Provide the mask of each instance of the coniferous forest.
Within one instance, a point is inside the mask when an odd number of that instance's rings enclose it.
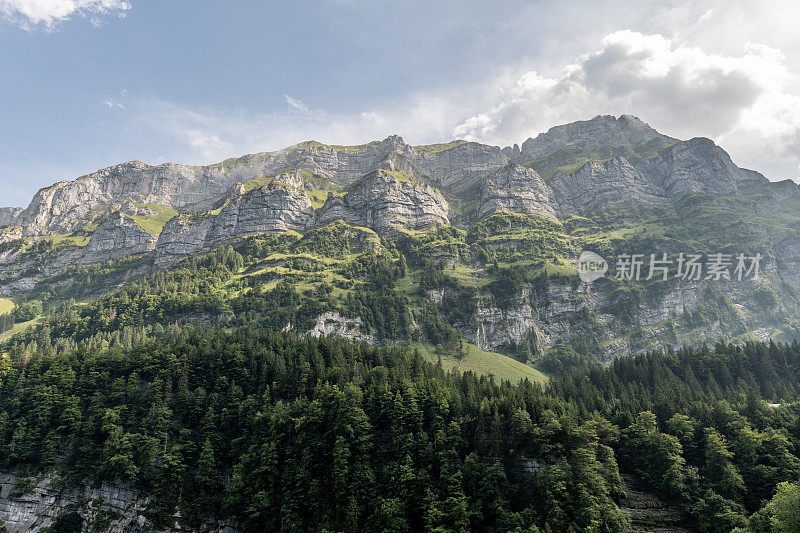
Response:
[[[290,1],[0,0],[0,117],[0,349],[0,533],[800,533],[800,38],[800,2],[648,1]]]
[[[405,259],[366,254],[347,266],[360,281],[342,305],[325,282],[301,291],[282,281],[270,289],[223,293],[219,287],[240,287],[234,275],[256,256],[226,247],[141,279],[84,304],[30,302],[8,318],[11,326],[32,314],[45,314],[2,342],[0,365],[0,471],[32,476],[51,473],[65,485],[120,483],[152,496],[145,516],[152,526],[198,528],[214,519],[244,531],[627,531],[640,526],[631,510],[632,491],[649,494],[674,509],[686,531],[798,532],[800,515],[800,343],[723,343],[619,358],[605,367],[591,357],[591,346],[578,352],[566,344],[547,351],[537,362],[550,380],[512,382],[447,368],[411,343],[398,344],[415,322],[428,342],[446,347],[454,334],[439,313],[458,313],[469,301],[413,310],[407,296],[392,287],[408,268]],[[336,305],[364,319],[382,340],[379,345],[279,331],[284,324],[299,324]],[[442,265],[426,264],[420,275],[427,287],[442,284]],[[100,279],[104,271],[87,271],[86,291]]]
[[[155,496],[149,518],[155,524],[168,523],[177,509],[188,527],[211,515],[227,520],[246,531],[623,531],[631,525],[624,508],[626,483],[634,482],[677,506],[700,531],[797,531],[800,505],[800,405],[793,403],[774,405],[797,397],[800,386],[800,344],[728,344],[620,359],[608,367],[574,368],[544,386],[524,381],[516,385],[473,374],[447,372],[408,349],[370,346],[332,338],[303,338],[252,325],[232,329],[214,325],[127,330],[127,339],[105,349],[83,345],[64,351],[47,344],[34,350],[19,343],[4,355],[0,367],[0,469],[57,472],[67,480],[124,480]]]

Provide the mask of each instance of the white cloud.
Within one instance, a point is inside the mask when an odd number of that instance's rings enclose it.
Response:
[[[284,94],[284,98],[289,107],[296,110],[306,112],[309,110],[308,106],[300,100]]]
[[[534,71],[522,73],[513,83],[506,83],[497,94],[493,103],[460,123],[454,130],[455,135],[470,139],[506,144],[527,138],[556,124],[590,117],[600,113],[616,114],[627,113],[639,116],[658,129],[678,137],[709,136],[731,149],[745,162],[766,162],[759,154],[785,155],[800,139],[800,97],[791,90],[797,75],[789,69],[781,51],[764,45],[748,43],[738,55],[713,54],[696,47],[681,46],[660,35],[623,30],[614,32],[603,38],[597,51],[582,56],[564,67],[557,77],[545,77]]]
[[[64,21],[76,15],[88,17],[94,26],[102,24],[101,16],[111,14],[123,16],[131,9],[131,4],[124,0],[0,0],[0,15],[7,20],[11,21],[23,28],[28,29],[38,26],[42,26],[47,29],[52,29],[60,22]]]
[[[107,108],[112,109],[117,109],[121,110],[125,109],[124,105],[112,98],[108,99],[103,103]]]
[[[412,94],[390,102],[374,102],[355,112],[333,113],[311,107],[300,100],[285,94],[286,110],[268,113],[251,113],[241,110],[199,109],[166,102],[139,103],[140,107],[129,114],[142,126],[160,131],[183,146],[169,158],[190,162],[210,162],[246,152],[278,149],[309,138],[334,144],[356,144],[398,133],[411,143],[441,142],[457,137],[503,146],[518,143],[552,126],[601,114],[634,114],[664,133],[681,138],[709,136],[730,152],[736,162],[777,178],[796,177],[800,154],[800,82],[780,49],[748,42],[735,51],[717,52],[658,34],[623,30],[615,31],[596,41],[596,49],[564,63],[549,76],[532,69],[477,82],[472,86]]]
[[[359,144],[397,133],[414,142],[438,141],[451,135],[453,126],[461,115],[457,107],[443,99],[418,96],[394,104],[372,107],[356,113],[331,113],[303,105],[302,110],[291,104],[289,110],[270,113],[249,113],[241,110],[197,109],[162,101],[138,102],[130,107],[129,118],[135,122],[134,126],[164,136],[180,145],[168,158],[179,162],[212,163],[233,156],[282,148],[311,139],[332,144]]]

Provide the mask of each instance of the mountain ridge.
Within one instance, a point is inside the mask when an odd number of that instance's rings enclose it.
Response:
[[[591,120],[555,127],[514,149],[463,141],[421,146],[409,146],[398,135],[351,148],[308,141],[278,151],[246,155],[203,167],[168,163],[152,166],[134,160],[40,190],[25,210],[0,210],[0,221],[15,222],[0,227],[0,293],[24,299],[55,294],[80,285],[77,271],[119,271],[112,284],[95,289],[110,290],[153,270],[163,270],[221,246],[242,246],[250,240],[262,241],[282,259],[265,261],[266,288],[286,279],[302,288],[335,281],[343,298],[362,282],[334,249],[306,242],[305,235],[325,234],[335,243],[345,233],[358,234],[363,242],[353,254],[401,255],[414,267],[406,283],[414,285],[412,313],[422,313],[430,301],[448,316],[451,297],[471,304],[465,314],[442,319],[480,349],[539,356],[560,342],[586,343],[607,358],[656,346],[666,336],[673,345],[722,337],[789,335],[787,325],[800,306],[800,278],[791,272],[800,270],[800,187],[790,182],[771,182],[758,172],[738,168],[723,149],[708,139],[677,140],[659,133],[635,117],[598,116]],[[610,260],[619,253],[763,252],[765,281],[738,286],[701,282],[659,288],[649,283],[632,288],[605,279],[598,294],[577,286],[576,260],[582,249],[592,249]],[[721,295],[722,306],[707,313],[706,291]],[[542,294],[535,280],[549,273],[557,275]],[[448,281],[426,281],[432,263]],[[309,252],[318,266],[298,268],[284,266],[309,262]],[[576,319],[588,313],[596,318],[589,326]],[[247,269],[236,275],[256,283]],[[775,304],[754,305],[762,297]],[[289,239],[278,246],[272,236]],[[518,272],[510,283],[503,277]],[[702,311],[703,320],[689,318]]]

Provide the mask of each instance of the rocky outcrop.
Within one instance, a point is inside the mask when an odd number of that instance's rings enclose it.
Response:
[[[323,337],[332,335],[347,338],[353,340],[367,342],[371,344],[375,344],[375,340],[373,336],[362,331],[362,321],[359,317],[353,319],[342,317],[337,311],[320,314],[317,318],[315,326],[306,333],[315,337]]]
[[[157,239],[138,225],[132,218],[117,211],[109,216],[107,220],[98,226],[91,237],[83,252],[82,262],[86,264],[147,252],[153,250]]]
[[[459,195],[478,183],[485,176],[498,170],[508,164],[508,157],[504,155],[499,147],[483,145],[475,142],[460,142],[449,145],[444,149],[426,152],[420,150],[412,158],[412,163],[424,173],[440,188],[448,191],[454,195]]]
[[[742,185],[768,183],[767,179],[759,173],[737,167],[726,152],[707,138],[695,138],[688,141],[678,142],[655,158],[645,159],[638,165],[638,170],[649,177],[651,182],[662,189],[667,197],[673,201],[681,200],[690,193],[697,193],[718,196],[736,195]]]
[[[12,226],[17,224],[18,217],[23,210],[17,207],[0,207],[0,226]]]
[[[233,237],[245,236],[254,234],[292,230],[303,230],[311,225],[314,219],[314,214],[310,199],[304,191],[292,185],[274,182],[269,185],[257,188],[237,197],[220,211],[215,217],[207,238],[210,242]]]
[[[157,266],[165,266],[181,258],[192,254],[202,249],[208,245],[207,237],[214,221],[214,216],[196,215],[179,215],[168,221],[158,238],[155,250],[155,262]]]
[[[555,219],[557,218],[553,205],[552,190],[534,170],[516,164],[512,164],[492,174],[485,180],[480,197],[476,206],[476,218],[481,218],[497,210],[504,210],[513,212],[543,216]]]
[[[380,233],[392,232],[398,228],[421,229],[449,223],[449,205],[440,192],[429,184],[422,182],[415,182],[406,174],[401,171],[376,170],[350,186],[343,197],[331,195],[321,209],[318,218],[318,224],[326,224],[339,218],[353,224],[366,226]]]
[[[639,119],[629,115],[623,115],[619,117],[605,115],[596,117],[587,121],[580,121],[554,127],[534,138],[528,139],[522,144],[521,151],[518,157],[518,161],[530,161],[538,159],[560,150],[574,149],[587,150],[595,150],[608,147],[618,147],[634,148],[653,139],[675,140],[661,134]]]
[[[57,519],[68,517],[72,524],[81,524],[83,531],[102,531],[110,533],[168,532],[192,531],[176,524],[168,529],[155,528],[146,518],[146,513],[151,497],[142,495],[128,486],[106,483],[96,486],[86,485],[68,486],[61,480],[55,477],[28,478],[0,472],[0,520],[11,533],[36,532],[52,526]],[[235,529],[227,524],[210,521],[194,531],[228,533],[234,533]]]
[[[163,264],[212,246],[216,243],[233,238],[262,233],[273,233],[291,230],[303,230],[310,226],[315,219],[310,199],[304,191],[286,183],[274,181],[268,184],[235,197],[216,214],[212,212],[193,215],[180,215],[170,220],[163,229],[156,245],[156,263]]]
[[[579,180],[601,179],[602,199],[616,206],[626,193],[614,184],[624,184],[627,179],[643,193],[651,194],[641,179],[670,199],[679,198],[690,192],[728,194],[736,191],[739,183],[765,181],[760,174],[736,167],[724,151],[705,138],[678,142],[657,132],[635,117],[624,115],[618,118],[607,116],[555,127],[518,147],[505,150],[473,142],[457,141],[448,144],[412,147],[397,136],[359,146],[330,146],[311,141],[280,150],[229,159],[214,165],[194,166],[169,163],[156,166],[134,161],[106,168],[71,181],[63,181],[38,191],[26,209],[0,208],[0,225],[22,225],[25,236],[42,236],[53,232],[68,234],[119,208],[121,202],[129,205],[154,203],[186,213],[207,211],[220,207],[226,198],[241,195],[248,181],[301,172],[333,187],[347,187],[378,169],[400,170],[412,176],[415,182],[426,182],[452,197],[481,195],[480,183],[507,166],[510,161],[524,163],[562,153],[567,155],[553,159],[554,169],[571,160],[569,154],[577,150],[583,157],[594,158],[593,150],[605,150],[627,159],[626,164],[617,159],[612,163],[621,173],[613,177],[606,163],[594,160],[584,174],[560,172],[561,181],[571,174],[578,174],[576,185],[584,188],[590,184]],[[553,198],[554,202],[569,205],[575,195],[568,183],[570,198]],[[295,187],[308,189],[313,185],[304,177]],[[644,149],[657,145],[658,150],[651,152]],[[629,170],[635,164],[638,177]],[[528,180],[535,189],[541,185]],[[584,202],[578,201],[577,211]]]
[[[627,206],[651,205],[664,207],[667,200],[659,189],[637,171],[625,158],[616,157],[606,162],[589,161],[573,173],[557,172],[549,184],[553,191],[553,198],[557,211],[563,215],[575,214],[586,215],[593,211],[616,209]]]

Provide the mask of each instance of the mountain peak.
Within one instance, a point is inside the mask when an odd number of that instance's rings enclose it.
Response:
[[[607,147],[625,147],[634,148],[643,143],[659,137],[666,139],[671,139],[661,134],[637,117],[630,115],[622,115],[618,117],[610,115],[599,115],[589,120],[574,122],[550,128],[547,132],[539,134],[536,138],[530,138],[522,144],[520,159],[525,160],[537,159],[562,148],[579,148],[589,150]]]

